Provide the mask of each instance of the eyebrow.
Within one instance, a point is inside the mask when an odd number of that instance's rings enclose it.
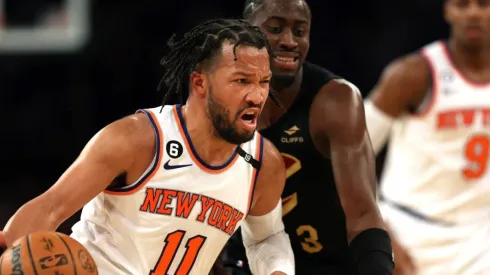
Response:
[[[253,76],[253,75],[252,73],[248,73],[243,71],[237,71],[232,74],[234,75],[240,75],[248,77]]]
[[[284,18],[279,16],[271,16],[267,19],[269,20],[274,19],[274,20],[278,20],[284,22],[288,21]],[[294,19],[295,23],[304,24],[308,24],[308,21],[307,20],[299,19]]]
[[[254,74],[245,72],[243,71],[236,71],[238,72],[234,72],[233,75],[239,75],[243,76],[248,77],[254,76]],[[269,74],[262,78],[268,78],[272,77],[272,73]]]

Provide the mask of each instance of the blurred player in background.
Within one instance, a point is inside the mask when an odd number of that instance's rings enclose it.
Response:
[[[273,73],[270,98],[277,102],[268,101],[259,119],[259,131],[277,146],[284,158],[288,176],[283,198],[283,219],[292,243],[296,264],[296,274],[303,274],[392,274],[393,266],[391,244],[375,201],[376,183],[374,165],[374,156],[367,132],[361,94],[354,85],[322,68],[305,61],[308,52],[311,21],[311,14],[308,4],[302,0],[249,0],[245,2],[244,17],[253,24],[259,26],[267,36],[275,56],[270,67]],[[238,231],[226,247],[226,264],[232,268],[232,274],[250,274]]]
[[[477,275],[490,274],[490,175],[489,170],[490,128],[490,1],[466,0],[446,0],[444,6],[445,19],[451,25],[451,35],[448,41],[438,41],[423,47],[421,51],[398,59],[388,66],[366,102],[366,118],[374,150],[379,151],[390,135],[389,149],[381,184],[381,209],[386,222],[391,227],[397,274],[443,275],[460,274]]]
[[[141,111],[111,124],[98,133],[88,144],[76,161],[48,191],[22,206],[10,220],[0,236],[0,245],[11,245],[13,241],[32,232],[43,230],[53,231],[66,219],[83,207],[81,221],[74,225],[72,236],[86,247],[94,258],[101,274],[106,275],[124,274],[138,275],[159,274],[208,274],[213,264],[229,237],[243,224],[244,240],[255,273],[269,275],[294,274],[294,260],[290,244],[281,219],[280,196],[284,188],[285,170],[280,154],[271,143],[256,133],[257,118],[269,94],[270,68],[270,48],[266,38],[260,30],[243,20],[227,20],[221,19],[205,23],[194,28],[178,41],[171,41],[171,52],[161,61],[166,71],[162,80],[170,93],[188,96],[186,105],[165,106]]]

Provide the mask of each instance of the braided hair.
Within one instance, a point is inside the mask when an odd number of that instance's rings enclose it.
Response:
[[[230,41],[234,46],[233,51],[236,59],[236,47],[239,45],[251,46],[259,49],[266,48],[270,56],[272,56],[271,48],[265,35],[261,32],[260,28],[253,26],[245,20],[233,19],[218,19],[206,22],[195,27],[185,34],[180,40],[176,40],[176,35],[172,36],[169,41],[170,52],[160,61],[164,69],[164,73],[159,85],[158,90],[160,90],[165,86],[167,90],[164,97],[163,105],[169,101],[169,97],[177,96],[179,102],[185,102],[188,96],[189,90],[189,79],[191,74],[199,66],[203,65],[207,62],[211,61],[221,52],[224,41]]]

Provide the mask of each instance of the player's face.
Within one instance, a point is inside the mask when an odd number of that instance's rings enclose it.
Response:
[[[490,0],[447,0],[445,4],[445,17],[447,22],[451,25],[453,37],[458,41],[468,46],[476,46],[490,42]]]
[[[275,56],[272,60],[271,67],[275,79],[281,79],[293,81],[296,75],[305,59],[309,49],[309,40],[311,20],[309,11],[306,3],[302,0],[266,0],[263,8],[257,10],[251,23],[260,27],[262,31],[266,34]]]
[[[223,55],[215,62],[217,63],[211,71],[207,97],[207,115],[211,120],[217,135],[226,141],[233,144],[240,144],[248,141],[252,139],[257,126],[257,119],[261,111],[268,96],[269,90],[269,82],[271,77],[270,64],[270,58],[266,48],[260,49],[252,47],[239,45],[236,49],[235,54],[233,51],[234,45],[227,43],[223,47]]]

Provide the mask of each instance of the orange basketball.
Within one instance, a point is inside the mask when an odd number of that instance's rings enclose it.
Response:
[[[16,240],[12,246],[3,253],[0,259],[0,275],[15,275],[19,274],[28,275],[97,275],[98,273],[94,260],[87,250],[80,243],[66,235],[56,232],[36,232]]]

